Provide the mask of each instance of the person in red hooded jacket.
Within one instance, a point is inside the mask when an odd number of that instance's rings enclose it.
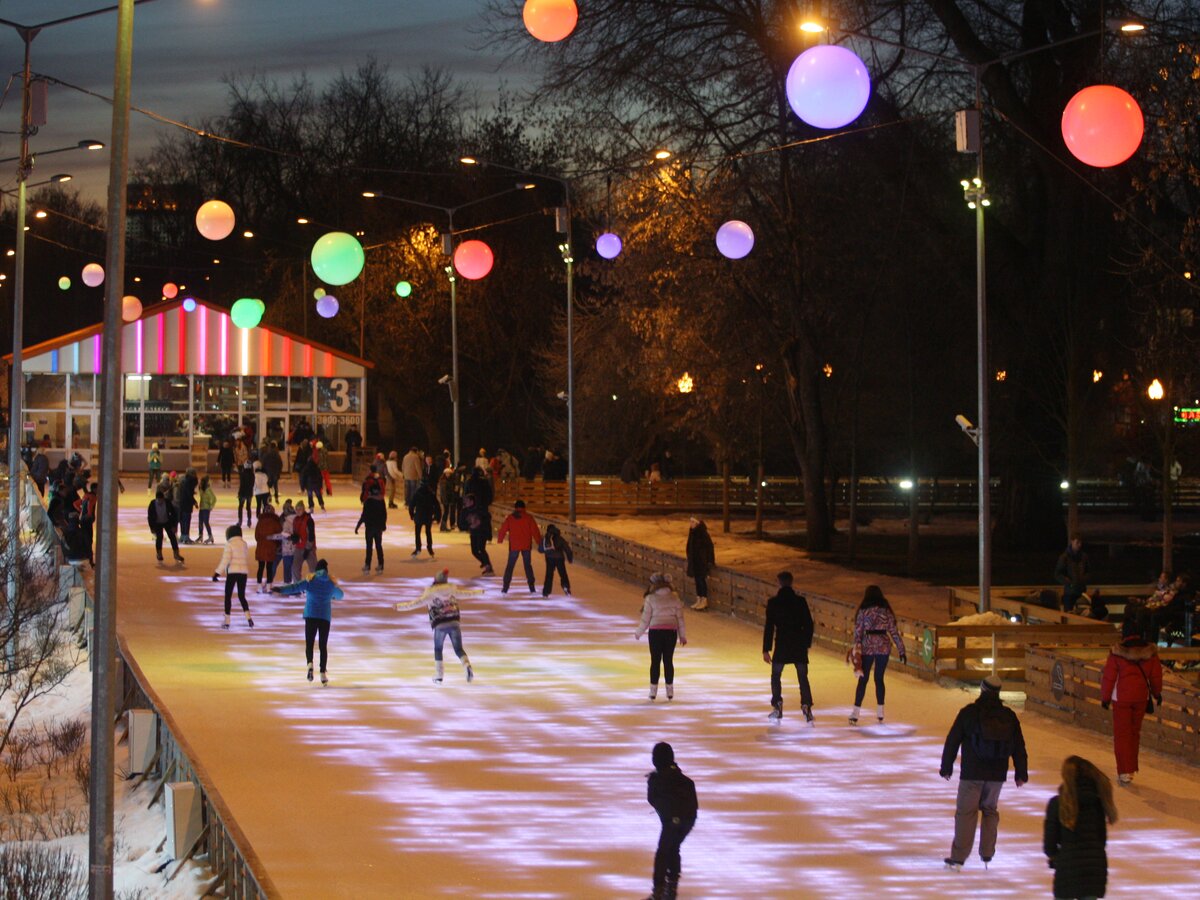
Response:
[[[507,535],[509,542],[508,560],[503,578],[502,593],[507,593],[510,586],[517,558],[521,556],[530,594],[536,593],[534,572],[531,561],[531,552],[534,545],[541,542],[542,536],[539,528],[533,517],[526,513],[526,503],[522,500],[517,500],[514,505],[514,510],[503,522],[497,535],[497,543],[503,543]]]
[[[1148,642],[1139,634],[1135,622],[1127,623],[1122,641],[1112,647],[1104,667],[1101,680],[1101,705],[1106,709],[1112,708],[1114,748],[1120,785],[1129,785],[1137,771],[1141,724],[1152,696],[1161,705],[1163,673],[1156,647]]]

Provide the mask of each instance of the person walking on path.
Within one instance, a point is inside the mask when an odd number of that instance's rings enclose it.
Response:
[[[1089,573],[1089,562],[1087,553],[1083,549],[1082,537],[1077,533],[1072,535],[1067,547],[1058,559],[1055,570],[1055,580],[1063,586],[1062,601],[1062,611],[1067,612],[1073,611],[1078,600],[1086,592]]]
[[[547,527],[543,537],[539,544],[539,549],[544,555],[546,565],[542,596],[547,598],[552,591],[555,571],[558,572],[564,592],[567,596],[571,596],[570,583],[566,568],[567,562],[573,562],[573,551],[569,543],[563,538],[557,525],[551,523]]]
[[[303,501],[298,501],[295,506],[295,514],[292,520],[292,531],[291,540],[293,547],[292,579],[297,581],[301,578],[304,564],[308,562],[310,574],[315,574],[317,566],[316,528],[315,521],[305,507]]]
[[[252,505],[254,497],[255,483],[255,474],[251,461],[247,460],[238,468],[238,512],[236,524],[241,526],[243,515],[243,508],[245,513],[245,523],[247,527],[253,524],[252,517]]]
[[[313,682],[313,652],[315,639],[319,648],[319,670],[321,683],[326,686],[329,681],[327,672],[328,644],[332,614],[332,601],[344,599],[344,592],[329,574],[327,560],[321,559],[316,561],[315,570],[308,579],[298,580],[293,583],[272,588],[272,592],[286,596],[297,595],[303,592],[306,598],[303,613],[305,624],[305,649],[307,665],[307,681]]]
[[[428,483],[421,481],[407,503],[409,515],[414,524],[415,548],[411,555],[415,558],[419,556],[422,547],[421,534],[424,529],[428,554],[431,559],[435,556],[432,540],[432,524],[440,519],[441,509],[433,489]]]
[[[980,835],[980,857],[986,866],[994,856],[999,822],[998,801],[1008,773],[1009,759],[1013,762],[1015,784],[1019,788],[1028,782],[1028,757],[1019,719],[1013,711],[1004,705],[1000,697],[1002,682],[993,675],[982,680],[980,698],[960,710],[945,741],[940,770],[941,777],[947,781],[952,777],[955,760],[961,747],[962,759],[956,805],[955,831],[950,854],[944,861],[949,868],[960,868],[970,854],[978,826]]]
[[[653,573],[643,599],[643,605],[639,624],[634,636],[636,640],[648,632],[648,642],[651,660],[649,698],[652,702],[656,698],[661,664],[665,676],[667,700],[672,700],[674,695],[674,673],[673,656],[677,641],[683,646],[687,645],[683,605],[673,588],[670,576],[663,573]]]
[[[405,506],[411,506],[412,498],[424,477],[424,459],[417,447],[413,445],[402,459],[400,466],[401,472],[404,482],[404,494]]]
[[[226,530],[226,541],[222,556],[214,572],[212,579],[216,583],[221,576],[225,576],[224,597],[224,614],[223,629],[229,629],[230,623],[232,592],[236,586],[240,603],[245,615],[248,627],[253,628],[254,624],[246,596],[246,589],[249,571],[249,550],[239,525],[231,525]]]
[[[892,642],[897,647],[901,664],[906,664],[906,651],[897,627],[896,617],[881,589],[875,585],[868,585],[856,614],[854,630],[854,649],[861,659],[861,670],[855,692],[854,708],[849,719],[850,725],[857,725],[869,677],[873,668],[878,722],[884,722],[885,694],[884,674],[889,662]]]
[[[1114,751],[1116,760],[1119,784],[1125,786],[1131,783],[1138,768],[1141,726],[1145,713],[1154,711],[1154,704],[1162,701],[1163,670],[1157,654],[1157,648],[1148,642],[1138,633],[1136,623],[1130,622],[1124,630],[1125,634],[1121,642],[1113,646],[1103,668],[1101,679],[1101,704],[1104,709],[1112,709]]]
[[[211,487],[210,478],[206,475],[200,481],[199,487],[200,493],[199,497],[197,541],[206,544],[213,544],[214,540],[210,520],[212,511],[216,504],[217,500],[215,492]],[[208,537],[204,537],[206,530]]]
[[[522,560],[530,594],[536,593],[535,577],[531,561],[531,553],[533,546],[541,541],[542,535],[535,519],[526,512],[526,503],[522,500],[516,500],[512,513],[507,516],[501,526],[497,535],[497,543],[503,543],[507,536],[509,544],[508,557],[502,583],[502,594],[507,594],[509,589],[518,555]]]
[[[365,560],[362,571],[365,575],[371,571],[372,553],[374,548],[377,558],[376,574],[384,571],[384,556],[382,540],[387,521],[387,508],[384,498],[384,493],[381,482],[372,471],[363,482],[361,493],[362,510],[354,531],[357,536],[360,528],[365,527]]]
[[[260,593],[270,591],[279,562],[280,545],[279,536],[282,531],[282,522],[268,499],[264,504],[263,510],[258,515],[258,519],[255,529],[255,558],[257,562],[257,571],[256,582]],[[264,572],[266,576],[265,587],[263,581]]]
[[[1077,756],[1070,756],[1062,764],[1062,781],[1057,794],[1048,801],[1043,828],[1043,848],[1050,867],[1054,870],[1053,893],[1054,898],[1096,898],[1105,896],[1107,884],[1107,860],[1106,853],[1107,827],[1116,823],[1118,817],[1110,781],[1092,762]]]
[[[690,521],[689,533],[686,546],[687,576],[694,578],[697,598],[692,608],[698,611],[706,609],[708,605],[707,594],[707,577],[715,566],[715,549],[705,523],[694,516]]]
[[[477,504],[476,497],[472,492],[463,496],[463,507],[459,521],[459,529],[468,532],[470,543],[471,554],[480,564],[482,576],[494,576],[494,570],[485,546],[492,538],[492,528],[490,514],[485,506]]]
[[[162,546],[164,534],[169,540],[175,561],[183,564],[184,560],[179,551],[176,530],[178,523],[178,513],[169,495],[169,487],[159,486],[154,499],[148,504],[147,513],[148,526],[155,537],[155,548],[158,561],[163,562]]]
[[[443,651],[445,641],[448,637],[456,655],[464,667],[467,682],[473,681],[474,673],[469,659],[463,648],[461,632],[461,613],[459,601],[462,597],[483,593],[477,589],[468,589],[448,583],[449,569],[444,569],[435,576],[432,584],[416,599],[398,602],[395,606],[396,611],[404,611],[423,606],[427,607],[431,627],[433,631],[433,647],[435,666],[434,683],[442,683],[444,675]]]
[[[785,665],[795,665],[801,697],[801,708],[806,721],[811,725],[814,721],[812,712],[813,700],[808,673],[808,652],[814,637],[814,622],[805,597],[794,592],[792,572],[783,571],[777,577],[779,591],[767,601],[762,646],[763,661],[771,665],[771,719],[780,720],[783,714],[782,673]]]
[[[147,457],[148,467],[148,490],[152,490],[160,479],[163,465],[161,452],[158,443],[153,443]]]
[[[694,826],[698,813],[698,802],[694,782],[683,773],[676,763],[672,746],[665,742],[659,742],[652,750],[653,771],[647,775],[647,800],[658,815],[661,823],[661,830],[654,861],[652,894],[646,900],[675,900],[681,871],[681,845]]]

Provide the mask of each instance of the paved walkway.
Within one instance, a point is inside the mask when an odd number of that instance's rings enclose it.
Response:
[[[657,821],[644,800],[650,748],[660,738],[673,742],[682,768],[699,784],[701,821],[685,845],[682,898],[1016,897],[1048,896],[1050,877],[1040,850],[1041,816],[1065,755],[1078,752],[1112,769],[1107,740],[1030,715],[1023,718],[1032,756],[1032,784],[1004,790],[999,854],[986,874],[976,859],[960,874],[944,872],[955,790],[936,776],[942,738],[958,707],[971,697],[898,674],[889,677],[888,724],[853,730],[845,725],[854,683],[842,660],[820,650],[812,653],[817,728],[803,726],[793,686],[782,725],[769,726],[767,675],[755,629],[716,615],[689,614],[689,645],[678,652],[676,701],[646,702],[646,646],[632,639],[640,591],[577,566],[571,570],[575,597],[530,598],[519,590],[501,598],[497,580],[473,580],[486,593],[464,604],[463,632],[478,678],[468,685],[451,654],[444,685],[433,685],[428,618],[419,610],[397,614],[391,605],[419,591],[444,564],[454,580],[468,580],[477,571],[459,534],[437,535],[437,560],[410,561],[411,531],[404,515],[389,528],[387,574],[362,577],[354,498],[338,495],[318,521],[318,544],[348,593],[334,610],[329,687],[305,682],[300,601],[251,594],[256,627],[221,630],[221,586],[210,580],[221,546],[185,548],[186,567],[157,566],[145,521],[146,497],[132,490],[122,498],[119,626],[136,657],[199,755],[285,898],[633,898],[647,894]],[[1134,788],[1119,793],[1122,821],[1111,831],[1111,897],[1169,897],[1196,880],[1194,860],[1200,859],[1200,773],[1150,756]],[[231,520],[233,502],[226,492],[214,516],[219,530]]]

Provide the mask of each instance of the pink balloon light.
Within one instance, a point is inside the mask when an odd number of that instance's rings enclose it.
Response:
[[[468,240],[459,245],[455,251],[453,258],[455,270],[467,280],[478,280],[484,278],[492,269],[494,262],[494,256],[487,244],[479,240]]]
[[[205,238],[215,241],[224,239],[231,234],[235,226],[235,215],[233,209],[225,202],[218,200],[210,200],[203,204],[197,212],[195,218],[197,229]]]
[[[82,268],[81,279],[87,287],[97,287],[103,283],[105,275],[103,267],[96,263],[89,263]]]
[[[1088,165],[1100,168],[1116,166],[1130,158],[1140,145],[1144,132],[1144,117],[1135,99],[1121,88],[1110,85],[1093,85],[1078,92],[1068,103],[1062,116],[1061,129],[1067,149],[1078,159]]]
[[[175,283],[168,282],[163,285],[162,290],[162,295],[166,300],[174,299],[178,294],[179,288]]]
[[[817,45],[802,53],[794,60],[786,79],[786,93],[792,109],[803,121],[815,127],[826,129],[840,128],[850,123],[862,113],[870,96],[871,83],[867,67],[855,53],[839,45]]]
[[[722,224],[716,233],[716,242],[719,252],[724,256],[730,259],[741,259],[750,253],[754,244],[754,234],[749,225],[739,220],[731,220]]]
[[[523,20],[527,29],[533,37],[544,42],[556,42],[564,39],[571,34],[576,26],[578,18],[578,10],[574,0],[526,0],[523,9]]]
[[[600,235],[597,239],[595,244],[598,255],[607,260],[611,260],[617,257],[621,252],[623,248],[623,244],[619,236],[611,232],[607,232]]]
[[[137,320],[142,314],[143,308],[139,298],[131,295],[127,295],[122,298],[122,319],[126,322],[132,322]]]

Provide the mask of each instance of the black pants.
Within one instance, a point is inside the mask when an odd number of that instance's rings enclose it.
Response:
[[[890,656],[889,654],[863,654],[862,659],[862,667],[863,675],[858,681],[855,693],[855,707],[861,707],[864,698],[868,680],[874,665],[874,675],[876,699],[877,704],[883,705],[885,701],[885,692],[884,675]]]
[[[202,508],[198,510],[198,521],[197,540],[201,540],[207,529],[208,538],[211,542],[213,538],[213,533],[211,528],[210,519],[212,508],[206,509]]]
[[[226,577],[224,592],[224,611],[227,616],[231,613],[231,602],[233,589],[236,584],[241,608],[249,614],[249,608],[246,596],[246,587],[248,577],[246,573],[229,573]]]
[[[656,892],[661,891],[667,879],[677,880],[681,872],[681,845],[694,826],[695,819],[681,821],[676,819],[663,820],[659,841],[654,860],[653,885]]]
[[[542,592],[543,596],[549,596],[553,588],[554,574],[558,572],[564,591],[570,592],[570,584],[567,572],[565,556],[553,558],[547,554],[545,561],[546,565],[544,584]]]
[[[470,531],[469,535],[470,539],[471,554],[482,565],[488,568],[491,568],[490,558],[486,549],[487,537],[483,531]]]
[[[522,560],[525,573],[530,592],[535,590],[535,576],[531,561],[531,550],[509,550],[507,563],[503,578],[502,590],[507,591],[510,586],[518,555]]]
[[[777,706],[782,703],[782,673],[785,666],[789,664],[794,664],[798,679],[801,696],[801,702],[803,706],[812,706],[813,702],[811,688],[808,675],[808,662],[794,662],[781,659],[777,655],[772,661],[771,675],[772,705]]]
[[[320,672],[324,673],[327,667],[328,645],[328,639],[330,628],[330,620],[321,618],[305,617],[305,627],[306,657],[307,663],[311,666],[313,662],[313,651],[314,639],[319,636]]]
[[[264,573],[266,574],[266,582],[269,587],[273,583],[274,577],[279,564],[278,557],[277,559],[268,561],[259,560],[258,562],[256,582],[262,584]]]
[[[365,545],[366,549],[365,562],[365,567],[370,569],[372,562],[372,554],[373,548],[377,555],[379,568],[384,565],[384,557],[382,541],[382,530],[371,528],[365,528]]]
[[[663,668],[667,685],[673,685],[674,676],[673,655],[677,640],[677,631],[673,629],[651,629],[648,633],[648,641],[651,658],[650,671],[650,683],[657,685],[659,681],[660,662]]]
[[[243,496],[239,495],[238,500],[238,519],[237,524],[241,525],[243,507],[244,507],[246,523],[248,525],[252,524],[252,510],[253,496]]]
[[[164,533],[168,538],[174,554],[177,558],[179,555],[178,544],[175,529],[163,527],[155,530],[155,545],[158,558],[162,560],[162,550]]]
[[[697,574],[694,578],[697,597],[703,597],[707,598],[708,594],[707,589],[707,574]]]
[[[415,548],[418,553],[422,549],[421,534],[423,528],[425,534],[427,549],[433,551],[432,540],[431,522],[414,522]]]
[[[184,541],[190,541],[190,530],[193,511],[193,507],[183,507],[180,511],[180,534]]]
[[[268,484],[268,491],[261,494],[255,494],[255,514],[261,518],[265,506],[269,504],[271,495]]]
[[[229,486],[231,480],[232,466],[221,465],[221,477],[223,485]]]

